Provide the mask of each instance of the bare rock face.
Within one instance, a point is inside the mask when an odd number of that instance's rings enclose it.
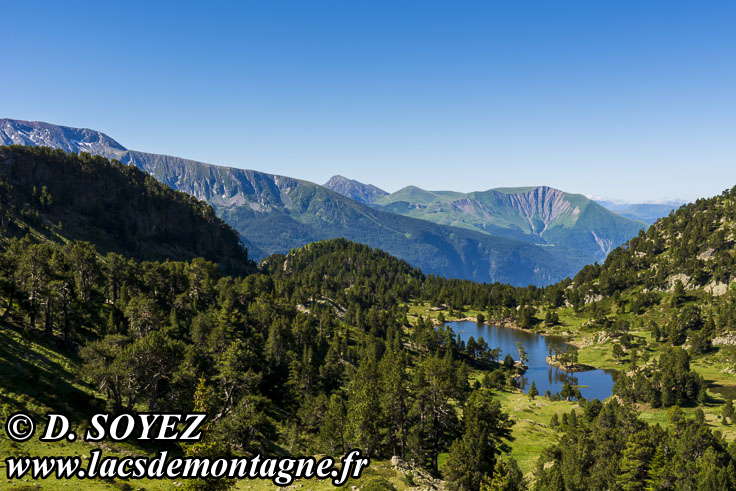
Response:
[[[541,186],[527,192],[522,193],[510,194],[509,198],[514,208],[529,222],[530,226],[535,234],[540,234],[546,230],[548,226],[560,218],[571,209],[571,203],[565,199],[565,192],[545,186]],[[580,210],[576,208],[572,210],[572,216],[577,216]],[[540,230],[540,221],[542,226]]]
[[[95,130],[66,127],[40,122],[33,122],[4,119],[0,119],[0,145],[45,146],[63,150],[69,153],[75,153],[86,152],[111,158],[117,158],[126,151],[124,147],[105,134]]]
[[[713,346],[736,345],[736,335],[731,334],[722,336],[718,337],[715,337],[712,342]]]
[[[389,195],[389,193],[373,185],[361,183],[355,180],[349,179],[339,175],[335,175],[322,186],[359,202],[366,204],[370,204],[375,203],[378,198]]]
[[[701,253],[697,256],[698,259],[703,261],[707,261],[711,260],[715,251],[713,248],[709,248]]]
[[[615,247],[612,240],[601,237],[598,236],[595,231],[590,231],[596,243],[603,253],[606,255],[612,251]]]
[[[587,306],[588,305],[592,303],[598,302],[602,300],[604,298],[603,295],[599,294],[589,294],[585,296],[584,302]]]
[[[679,280],[685,289],[691,289],[692,287],[691,283],[692,279],[690,276],[683,273],[678,273],[667,278],[667,283],[669,286],[667,290],[669,292],[674,291],[675,285]]]

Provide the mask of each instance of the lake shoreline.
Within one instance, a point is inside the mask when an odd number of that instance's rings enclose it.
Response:
[[[485,320],[482,324],[490,326],[494,325],[500,327],[518,330],[523,332],[548,337],[558,337],[565,338],[575,336],[571,331],[566,331],[570,334],[555,333],[551,333],[544,331],[537,331],[530,329],[522,328],[514,321],[510,319],[501,319],[499,320],[494,320],[492,324],[490,320]],[[455,322],[478,322],[477,317],[467,316],[466,317],[449,319],[445,320],[444,323]],[[566,340],[565,342],[578,348],[582,348],[584,343],[578,341]],[[435,325],[439,325],[444,324],[436,319],[432,319]]]
[[[459,338],[466,343],[471,336],[477,339],[482,337],[489,348],[500,348],[500,360],[505,355],[512,355],[519,374],[516,378],[527,388],[534,381],[538,391],[543,394],[548,390],[552,393],[559,392],[566,381],[573,385],[583,387],[583,395],[588,398],[604,400],[611,395],[614,381],[610,372],[593,366],[581,363],[569,364],[556,361],[550,353],[559,353],[564,345],[574,345],[568,341],[566,336],[548,332],[544,333],[521,328],[511,320],[492,319],[487,322],[478,323],[474,316],[465,316],[459,319],[445,320],[445,324],[452,328]],[[519,366],[516,354],[518,342],[525,347],[528,360],[526,370]]]

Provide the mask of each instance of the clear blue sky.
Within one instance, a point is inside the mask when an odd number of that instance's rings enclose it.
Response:
[[[0,77],[0,116],[103,130],[128,148],[271,172],[322,182],[337,173],[392,190],[411,184],[430,189],[474,190],[502,186],[546,184],[569,191],[639,201],[666,197],[691,199],[716,194],[736,181],[736,2],[615,1],[547,2],[334,1],[184,2],[3,2],[0,21],[3,43]]]

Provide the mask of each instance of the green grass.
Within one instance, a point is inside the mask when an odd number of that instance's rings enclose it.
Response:
[[[81,419],[91,408],[102,408],[102,402],[96,395],[94,389],[80,382],[78,361],[44,343],[42,338],[25,337],[19,329],[6,328],[0,331],[0,375],[3,381],[0,391],[0,409],[4,417],[18,410],[28,411],[40,418],[48,410],[66,404],[65,410]],[[517,390],[493,392],[515,422],[512,431],[511,454],[527,477],[531,477],[543,449],[556,443],[559,433],[549,426],[552,415],[570,411],[578,406],[575,402],[551,401],[541,396],[534,400]],[[722,348],[709,355],[695,358],[691,366],[710,383],[708,404],[701,406],[712,429],[719,431],[729,440],[736,438],[736,424],[723,425],[720,416],[725,394],[732,393],[736,399],[736,374],[728,372],[736,365],[736,348]],[[570,307],[558,310],[561,324],[552,328],[542,327],[546,333],[564,335],[572,332],[571,340],[580,347],[580,362],[600,368],[620,370],[628,370],[629,354],[619,363],[612,355],[613,341],[597,344],[598,332],[582,327],[590,316],[590,311],[575,312]],[[16,444],[3,435],[0,439],[0,455],[87,455],[93,446],[82,442],[47,444],[32,439],[28,442]],[[72,479],[64,484],[56,481],[20,482],[0,481],[0,489],[9,489],[26,483],[45,489],[57,489],[61,486],[73,489],[124,489],[127,483],[135,489],[142,488],[155,490],[176,488],[170,481],[135,481],[123,482],[80,481]],[[359,482],[350,481],[344,488],[364,484],[373,479],[383,479],[400,489],[410,487],[405,476],[392,468],[388,461],[373,461]],[[468,308],[451,317],[448,310],[433,310],[426,304],[408,305],[410,319],[418,315],[435,319],[442,313],[448,321],[477,316],[480,312]],[[668,409],[638,405],[642,420],[648,423],[666,425]],[[144,455],[147,450],[125,445],[105,445],[105,455]],[[650,332],[643,330],[632,330],[630,334],[643,340],[649,349],[650,358],[656,360],[665,344],[652,345]],[[258,490],[277,489],[270,481],[244,480],[237,483],[237,488]],[[327,490],[333,488],[329,481],[303,480],[292,485],[301,489]],[[657,307],[656,315],[665,316],[669,309],[668,304]],[[471,383],[483,376],[483,371],[471,371]],[[441,468],[448,456],[442,453],[439,459]],[[693,414],[697,407],[682,409],[688,414]],[[543,318],[544,309],[536,313]],[[634,320],[633,314],[623,314]]]
[[[577,404],[569,402],[552,402],[541,396],[530,402],[528,396],[519,392],[495,392],[505,410],[517,421],[513,429],[512,456],[517,460],[523,472],[529,477],[542,450],[556,442],[557,433],[548,426],[552,414],[559,414],[570,411]],[[721,347],[706,355],[692,358],[691,368],[704,377],[708,385],[709,400],[705,405],[682,408],[686,414],[691,415],[699,408],[703,410],[708,425],[715,431],[721,432],[728,441],[736,439],[736,424],[723,424],[720,414],[727,396],[736,400],[736,347]],[[585,323],[592,318],[591,305],[578,312],[570,307],[555,309],[560,319],[560,324],[551,328],[541,323],[537,325],[536,333],[566,336],[570,342],[579,347],[579,362],[596,368],[629,371],[631,356],[630,349],[620,362],[613,357],[612,348],[617,341],[613,338],[598,344],[600,331],[586,327]],[[662,326],[673,314],[668,294],[664,294],[659,304],[648,309],[644,315],[638,316],[630,312],[620,313],[610,298],[599,302],[599,307],[612,316],[628,320],[631,326],[629,333],[638,345],[639,358],[638,365],[642,364],[641,353],[646,352],[650,361],[656,360],[667,347],[667,343],[656,343],[646,327],[652,319]],[[641,414],[641,419],[651,424],[667,425],[668,408],[652,408],[647,404],[640,404],[636,406]],[[410,315],[436,318],[440,311],[431,311],[428,304],[408,306]],[[455,320],[458,316],[467,317],[478,315],[475,311],[465,310],[452,319],[444,309],[443,314],[447,320]],[[690,302],[701,302],[701,292],[690,292]],[[544,318],[547,309],[537,309],[537,318]],[[482,376],[482,372],[474,372],[471,376],[471,383]]]
[[[237,490],[252,490],[257,491],[264,490],[287,489],[294,489],[296,488],[304,490],[325,491],[337,489],[345,489],[349,490],[354,486],[359,487],[364,486],[374,480],[384,480],[389,482],[399,490],[406,489],[411,486],[404,474],[394,469],[391,465],[390,461],[371,461],[369,467],[364,470],[359,480],[349,479],[345,485],[338,488],[334,487],[329,479],[321,481],[316,479],[302,480],[297,481],[287,488],[279,488],[269,481],[261,480],[247,480],[239,481],[236,487]]]
[[[25,442],[14,442],[2,431],[0,437],[0,474],[6,476],[4,457],[57,456],[88,456],[91,450],[101,447],[104,456],[145,455],[146,451],[124,443],[104,443],[100,446],[84,442],[80,439],[74,442],[45,443],[38,440],[44,429],[45,414],[50,411],[61,412],[70,418],[73,430],[80,435],[84,430],[82,424],[91,413],[105,408],[101,401],[96,399],[93,388],[80,381],[78,360],[48,343],[42,338],[5,324],[0,331],[0,412],[3,423],[13,412],[22,411],[31,415],[37,424],[35,436]],[[45,480],[31,480],[25,478],[21,481],[10,481],[0,478],[0,489],[10,489],[25,485],[46,489],[57,489],[67,487],[71,489],[124,489],[123,481],[93,481],[74,479],[62,482],[53,479]],[[154,480],[134,481],[132,490],[141,487],[152,490],[171,489],[170,483]]]
[[[544,397],[537,397],[533,400],[519,391],[496,391],[496,396],[504,408],[515,421],[512,431],[514,439],[511,443],[511,455],[518,463],[525,476],[530,477],[536,466],[538,458],[544,448],[552,445],[557,441],[558,432],[549,426],[552,415],[568,412],[575,408],[579,407],[576,403],[565,401],[551,401]]]

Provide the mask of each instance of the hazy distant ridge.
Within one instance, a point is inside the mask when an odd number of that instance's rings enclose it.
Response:
[[[477,231],[442,225],[374,208],[307,181],[255,171],[217,166],[184,159],[129,150],[102,133],[35,122],[7,120],[0,120],[0,143],[53,147],[72,152],[90,152],[137,166],[173,188],[189,193],[212,204],[219,215],[239,232],[253,257],[263,257],[271,253],[283,252],[316,240],[342,237],[382,249],[429,273],[488,282],[497,281],[519,285],[551,283],[573,274],[589,259],[575,251],[554,247],[544,247],[506,237],[498,237]],[[366,190],[366,196],[378,196],[383,194],[377,188]]]

